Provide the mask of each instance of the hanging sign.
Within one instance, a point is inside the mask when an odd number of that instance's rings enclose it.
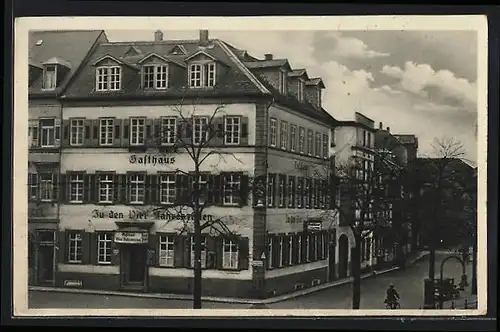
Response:
[[[138,232],[115,232],[114,238],[114,242],[116,243],[133,244],[139,244],[148,243],[148,233]]]
[[[307,224],[307,230],[310,231],[321,231],[322,229],[322,223],[318,221],[308,221]]]

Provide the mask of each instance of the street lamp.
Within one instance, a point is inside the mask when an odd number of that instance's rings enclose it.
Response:
[[[466,269],[464,261],[457,256],[448,256],[441,262],[440,269],[440,276],[439,283],[440,287],[439,302],[439,308],[443,310],[443,299],[442,295],[443,281],[443,271],[444,265],[448,260],[453,259],[457,260],[461,263],[462,267],[462,273],[461,280],[459,284],[459,290],[464,290],[464,289],[468,284],[467,280]]]

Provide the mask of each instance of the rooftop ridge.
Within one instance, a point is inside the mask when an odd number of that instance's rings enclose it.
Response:
[[[101,43],[101,45],[105,46],[114,45],[127,45],[125,46],[132,45],[159,45],[164,44],[168,45],[187,44],[192,44],[199,43],[199,40],[195,39],[191,39],[193,40],[170,40],[156,41],[152,40],[148,41],[110,41]]]

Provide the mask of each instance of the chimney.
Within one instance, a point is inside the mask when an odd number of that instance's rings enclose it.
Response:
[[[273,60],[273,54],[265,54],[265,60]]]
[[[154,41],[158,42],[159,41],[163,41],[163,32],[160,30],[158,30],[154,32]]]
[[[381,122],[379,122],[379,129],[381,129],[382,131],[383,127],[383,123]]]
[[[387,127],[386,129],[389,133],[390,131],[390,127]]]
[[[200,45],[204,45],[208,44],[209,37],[209,33],[208,30],[200,30],[199,33],[199,39]]]

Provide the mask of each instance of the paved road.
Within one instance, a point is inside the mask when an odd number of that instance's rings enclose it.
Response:
[[[191,302],[184,300],[173,300],[140,298],[120,296],[110,296],[83,294],[55,293],[29,291],[28,302],[30,308],[139,308],[176,309],[191,308]],[[402,297],[401,304],[403,309],[417,309],[423,305],[423,280],[428,272],[428,260],[424,259],[415,265],[404,270],[394,272],[363,280],[361,292],[361,309],[384,309],[383,301],[387,285],[392,282]],[[272,309],[349,309],[351,305],[351,285],[347,284],[296,298],[268,305]],[[444,270],[445,277],[453,277],[460,281],[461,267],[455,261],[451,260],[446,263]],[[248,308],[249,304],[239,304],[204,302],[203,308],[216,308],[223,309],[227,308],[242,309]],[[439,274],[439,265],[445,255],[437,254],[436,270]],[[468,267],[469,283],[470,281],[471,263]],[[467,288],[466,295],[471,292]]]

